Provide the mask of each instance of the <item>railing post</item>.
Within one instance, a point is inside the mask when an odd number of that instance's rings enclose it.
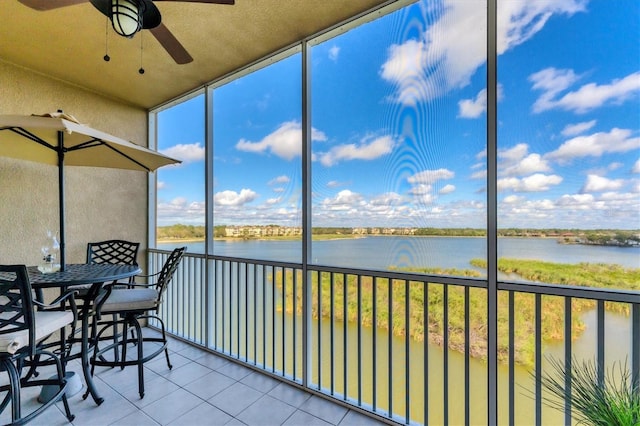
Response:
[[[564,333],[565,347],[565,371],[570,372],[572,371],[573,356],[572,347],[572,297],[565,297],[565,329]],[[565,398],[565,424],[572,424],[572,407],[570,398]],[[567,394],[570,395],[572,387],[571,374],[566,375],[564,384]]]
[[[311,254],[312,243],[311,200],[311,82],[311,60],[309,52],[309,42],[305,39],[302,43],[302,143],[302,169],[301,173],[302,179],[302,296],[302,351],[302,380],[303,386],[308,387],[310,382],[312,361],[311,356],[311,302],[311,280],[309,275],[308,264]]]
[[[632,336],[631,358],[632,386],[640,389],[640,304],[635,302],[632,306],[632,324],[631,328]]]
[[[487,315],[488,345],[488,387],[487,391],[488,401],[488,424],[493,425],[498,424],[498,388],[497,384],[498,370],[497,313],[498,307],[497,266],[497,0],[487,0],[487,243],[488,311]]]
[[[213,197],[208,196],[204,198],[206,203],[205,212],[205,249],[204,272],[206,278],[206,282],[204,286],[205,308],[205,346],[210,347],[216,344],[214,337],[215,335],[214,329],[217,325],[213,319],[213,313],[215,308],[214,299],[211,295],[215,290],[214,268],[215,260],[210,261],[209,256],[213,254],[213,235],[214,231],[213,214]],[[214,93],[213,88],[209,87],[205,90],[205,104],[204,108],[205,130],[205,194],[213,194],[214,178],[213,164],[214,152],[213,129],[213,99]]]

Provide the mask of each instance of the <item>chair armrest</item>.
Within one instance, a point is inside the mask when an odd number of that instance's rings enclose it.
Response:
[[[145,288],[153,287],[157,284],[155,283],[138,283],[126,284],[124,287],[121,282],[117,284],[108,284],[103,286],[103,289],[107,290],[109,293],[114,289],[131,289],[136,287],[140,287]]]
[[[69,307],[73,313],[75,319],[77,316],[77,307],[75,299],[75,295],[78,293],[76,289],[75,291],[67,291],[48,304],[42,302],[37,300],[33,300],[33,304],[40,310],[46,311],[49,310],[65,310],[65,302],[69,302]]]
[[[159,271],[153,274],[138,274],[134,276],[134,278],[141,277],[151,277],[159,275],[162,271]]]
[[[72,301],[75,301],[75,297],[78,293],[78,291],[76,290],[70,290],[66,291],[61,295],[60,296],[49,303],[49,306],[62,304],[61,303],[66,300]]]
[[[132,277],[132,281],[128,284],[130,286],[141,285],[137,283],[136,282],[137,279],[142,279],[147,282],[151,281],[155,281],[156,280],[151,280],[149,279],[160,275],[162,271],[159,271],[153,274],[139,274]]]

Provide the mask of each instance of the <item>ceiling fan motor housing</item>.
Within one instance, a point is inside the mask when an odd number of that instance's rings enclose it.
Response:
[[[157,27],[161,22],[161,14],[151,0],[90,0],[94,7],[111,20],[114,31],[120,35],[129,38],[133,37],[136,33],[142,29],[149,29]]]
[[[120,35],[130,38],[142,28],[143,14],[143,10],[144,4],[136,0],[111,0],[111,19],[114,30]]]

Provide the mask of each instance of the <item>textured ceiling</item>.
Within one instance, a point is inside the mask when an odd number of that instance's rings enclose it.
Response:
[[[116,35],[107,23],[107,19],[88,2],[47,11],[36,11],[14,0],[1,0],[0,13],[0,60],[21,66],[117,100],[148,109],[161,104],[282,48],[367,10],[387,2],[386,0],[237,0],[234,6],[174,1],[157,1],[156,5],[162,14],[164,24],[182,44],[195,60],[191,64],[177,65],[148,30],[142,32],[142,56],[140,35],[127,39]],[[103,61],[107,43],[110,62]],[[146,72],[142,76],[137,72],[142,64]]]

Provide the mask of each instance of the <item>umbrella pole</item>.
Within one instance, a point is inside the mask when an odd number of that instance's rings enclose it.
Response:
[[[65,200],[64,189],[64,134],[61,130],[57,132],[58,146],[57,152],[58,156],[59,203],[59,234],[60,254],[60,265],[61,271],[64,271],[66,262],[65,259],[65,223],[64,204]]]

